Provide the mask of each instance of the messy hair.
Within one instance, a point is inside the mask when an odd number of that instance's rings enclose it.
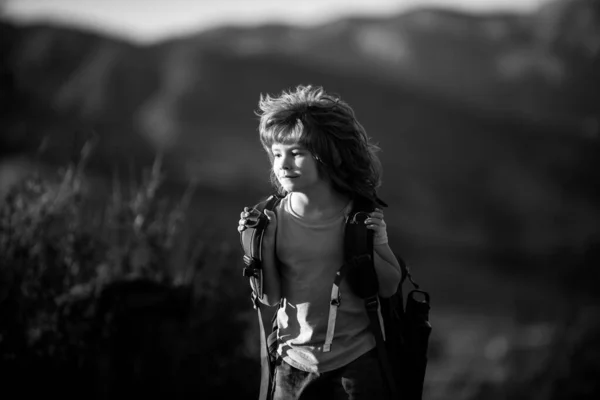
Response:
[[[292,91],[283,91],[279,96],[261,95],[257,114],[260,118],[259,129],[261,143],[273,164],[272,144],[276,143],[283,144],[298,144],[306,148],[316,160],[320,176],[328,178],[337,191],[353,196],[358,195],[377,202],[376,192],[381,183],[382,168],[376,153],[380,150],[378,146],[371,143],[363,126],[357,121],[353,109],[338,96],[326,93],[322,87],[305,86],[299,85]],[[273,170],[271,168],[271,182],[280,194],[285,194]]]

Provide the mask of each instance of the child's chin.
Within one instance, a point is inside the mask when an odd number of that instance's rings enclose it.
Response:
[[[287,184],[282,184],[282,187],[285,191],[289,192],[293,192],[297,190],[298,188],[298,186],[293,184],[285,183]]]
[[[282,187],[288,189],[286,188],[291,188],[295,186],[295,182],[290,181],[292,180],[286,179],[281,179],[279,182]]]

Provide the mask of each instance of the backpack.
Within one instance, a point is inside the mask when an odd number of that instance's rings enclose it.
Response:
[[[412,278],[410,271],[402,258],[397,256],[402,270],[402,278],[395,294],[388,298],[379,298],[378,293],[378,285],[373,262],[373,231],[366,228],[364,221],[374,208],[373,202],[357,197],[346,221],[344,242],[345,264],[338,272],[334,285],[339,285],[341,279],[346,279],[354,293],[363,299],[370,321],[370,326],[376,340],[379,359],[392,400],[421,400],[427,364],[428,343],[432,327],[429,321],[430,299],[429,293],[420,289],[418,284]],[[261,258],[262,235],[268,222],[264,209],[273,210],[282,198],[279,194],[275,194],[247,210],[249,214],[245,228],[240,234],[244,264],[243,275],[249,279],[253,306],[257,311],[260,331],[261,379],[259,399],[264,400],[270,399],[273,385],[273,377],[275,362],[277,358],[277,333],[276,312],[272,319],[272,328],[270,334],[266,335],[261,311],[263,292]],[[405,306],[402,286],[407,277],[414,288],[406,296]]]

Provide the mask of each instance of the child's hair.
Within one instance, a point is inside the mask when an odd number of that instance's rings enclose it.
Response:
[[[305,86],[300,85],[293,91],[284,91],[277,98],[261,94],[259,104],[260,111],[256,113],[260,118],[259,129],[261,143],[273,163],[273,156],[271,147],[274,143],[289,144],[299,144],[306,148],[316,160],[320,176],[328,178],[336,190],[351,196],[358,195],[377,202],[376,190],[380,186],[382,169],[376,153],[380,148],[370,142],[365,130],[356,118],[353,109],[338,96],[326,93],[322,87]],[[271,182],[280,194],[285,194],[274,172],[271,169]]]

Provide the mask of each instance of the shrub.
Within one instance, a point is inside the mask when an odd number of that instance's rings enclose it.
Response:
[[[233,366],[238,347],[224,344],[221,354],[214,354],[215,346],[243,330],[244,322],[234,315],[224,317],[218,312],[235,301],[232,295],[215,298],[210,293],[211,282],[222,278],[214,273],[198,286],[196,271],[211,262],[223,262],[233,256],[226,246],[200,241],[184,223],[195,185],[190,185],[178,201],[157,195],[164,178],[159,155],[150,170],[145,170],[141,185],[130,182],[128,188],[114,175],[112,190],[104,201],[93,201],[87,194],[91,188],[85,173],[85,164],[93,148],[93,142],[87,142],[82,151],[80,161],[61,170],[55,175],[43,178],[38,171],[10,189],[0,208],[0,363],[6,383],[25,378],[46,384],[20,387],[21,392],[29,390],[76,396],[81,388],[92,389],[98,398],[112,398],[123,390],[172,393],[173,389],[204,391],[209,386],[241,390],[222,377],[236,374],[222,374],[220,379],[213,373]],[[220,363],[223,368],[206,368],[207,359]],[[219,329],[205,329],[220,316]],[[194,372],[205,373],[200,386]],[[193,291],[200,285],[203,292]],[[229,337],[221,334],[229,330]]]

